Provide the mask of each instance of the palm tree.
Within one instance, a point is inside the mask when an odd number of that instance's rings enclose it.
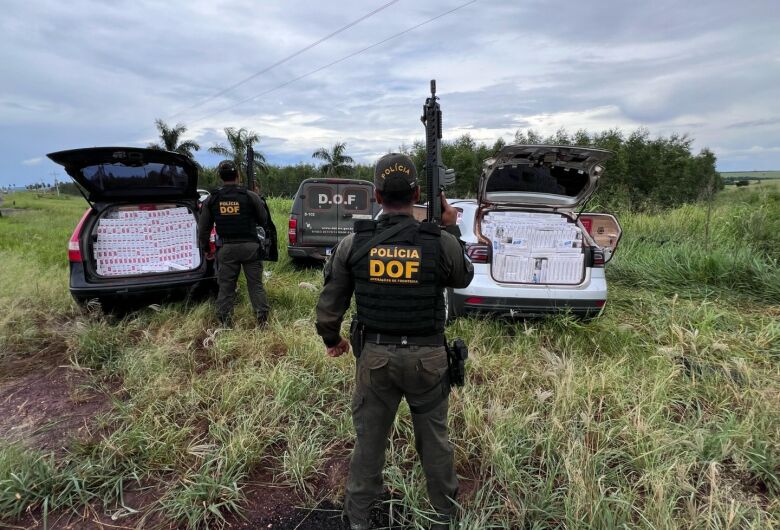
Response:
[[[193,160],[194,155],[193,151],[197,151],[201,148],[198,143],[192,140],[179,141],[187,129],[183,124],[177,124],[173,127],[169,127],[162,119],[156,119],[155,123],[160,135],[161,143],[150,143],[148,147],[152,149],[166,150],[179,153]]]
[[[209,148],[209,152],[220,155],[232,160],[239,169],[240,174],[242,178],[246,177],[246,168],[247,150],[249,146],[259,142],[260,138],[258,134],[245,128],[237,129],[230,127],[224,129],[228,143],[228,147],[218,144]],[[267,168],[264,155],[258,151],[254,151],[254,165],[256,174],[266,172]]]
[[[352,165],[354,162],[353,158],[344,154],[346,147],[346,143],[342,142],[334,145],[330,151],[325,148],[320,148],[312,154],[312,157],[323,161],[324,163],[320,166],[320,170],[327,176],[341,176],[349,174],[353,169]]]

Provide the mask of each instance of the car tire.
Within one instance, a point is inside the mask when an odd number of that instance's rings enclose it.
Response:
[[[451,323],[459,316],[453,302],[453,288],[445,288],[444,294],[445,316],[445,323],[447,324]]]

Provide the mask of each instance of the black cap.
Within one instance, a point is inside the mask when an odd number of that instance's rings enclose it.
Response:
[[[217,167],[217,171],[220,177],[224,181],[230,181],[238,179],[238,172],[235,165],[233,161],[229,160],[224,160],[219,163]]]
[[[416,168],[413,162],[409,156],[399,153],[390,153],[380,158],[376,163],[374,177],[374,183],[377,190],[381,192],[386,191],[403,191],[416,188],[418,184]]]

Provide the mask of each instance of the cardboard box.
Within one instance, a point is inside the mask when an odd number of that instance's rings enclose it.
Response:
[[[107,276],[145,274],[158,272],[191,270],[200,266],[200,253],[197,245],[195,219],[187,209],[179,207],[152,211],[122,209],[111,212],[100,220],[97,229],[97,240],[93,248],[98,274]]]
[[[580,229],[565,217],[557,214],[530,212],[491,212],[485,216],[482,225],[482,234],[492,241],[493,253],[492,274],[497,281],[510,283],[567,284],[576,284],[581,281],[584,261],[582,251],[583,237]]]

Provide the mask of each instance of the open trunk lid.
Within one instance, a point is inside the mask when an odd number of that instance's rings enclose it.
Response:
[[[194,200],[198,199],[197,186],[197,164],[182,154],[168,151],[142,148],[122,147],[96,147],[55,152],[47,155],[52,161],[63,166],[66,171],[87,193],[87,200],[91,202],[134,201],[163,201]]]
[[[480,205],[526,206],[536,208],[573,208],[586,202],[596,189],[598,180],[603,172],[603,162],[611,157],[612,153],[606,150],[586,147],[543,145],[510,145],[504,147],[493,157],[485,160],[478,190],[478,198]]]

